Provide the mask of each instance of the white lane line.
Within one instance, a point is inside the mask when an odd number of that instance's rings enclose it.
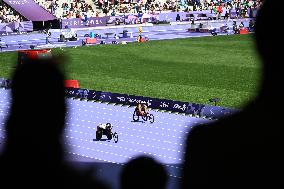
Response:
[[[163,141],[155,139],[151,139],[148,137],[146,138],[142,136],[136,135],[136,137],[136,138],[140,138],[144,140],[146,139],[147,140],[151,140],[160,142],[172,144],[177,145],[183,145],[181,144],[180,144],[168,141]],[[135,137],[134,135],[127,134],[125,133],[120,132],[117,134],[121,135],[130,136],[132,137]],[[78,133],[80,131],[70,129],[66,130],[68,129],[64,129],[67,131]],[[82,126],[78,125],[75,125],[78,127],[89,128],[89,127]],[[89,134],[91,136],[95,135],[96,134],[89,133],[85,133],[86,135]],[[96,127],[91,128],[94,130],[96,130]],[[155,133],[155,135],[159,135],[159,133]],[[135,131],[136,131],[136,129],[131,129]],[[164,134],[160,134],[163,136],[164,136]],[[171,136],[175,138],[176,138],[175,136]],[[177,137],[180,138],[180,139],[183,137]],[[72,124],[70,125],[74,125],[76,124]],[[142,130],[137,130],[139,131],[140,131]],[[128,127],[127,129],[129,129]],[[144,132],[146,132],[145,130]],[[170,136],[169,134],[168,136]]]
[[[75,145],[68,143],[66,143],[64,144],[70,146],[84,149],[98,152],[103,153],[107,153],[103,151],[98,149],[88,148],[77,145]],[[124,156],[120,154],[116,154],[108,152],[109,154],[117,156],[124,157],[129,159],[133,159],[132,158],[131,156]]]
[[[83,143],[83,141],[91,143],[93,143],[93,141],[79,138],[75,137],[67,136],[65,137],[68,138],[82,141]],[[118,148],[123,149],[118,146],[113,145],[105,143],[104,144],[100,142],[96,143],[102,145]],[[144,146],[144,143],[143,145],[138,142],[139,143],[135,143],[131,141],[132,142],[125,140],[119,140],[122,142],[131,143],[136,145],[136,144]],[[134,150],[130,148],[131,149],[125,148],[124,149],[124,150],[131,151],[132,151],[132,150],[136,152],[137,150]],[[173,158],[169,156],[169,157],[164,155],[163,157],[170,159],[174,159]],[[156,154],[156,155],[154,153],[153,155],[162,157],[161,156],[163,155]],[[154,148],[161,149],[163,148],[152,146]],[[143,152],[148,154],[150,155],[152,154],[148,152]],[[78,146],[70,144],[69,145],[75,146],[73,147],[78,147]],[[178,160],[181,161],[183,160],[179,158]],[[138,150],[138,152],[142,153],[141,149],[139,152]],[[84,146],[83,148],[85,148]]]
[[[171,175],[168,176],[180,179],[182,179],[182,177],[177,176],[169,174]]]
[[[84,116],[82,114],[75,112],[70,114],[77,116],[77,117]],[[186,133],[187,135],[188,131],[187,131],[186,131],[179,130],[175,132]],[[143,127],[147,127],[154,128],[154,126],[148,125],[143,125]],[[180,123],[178,126],[182,128],[184,127],[184,125],[183,127]],[[160,121],[160,124],[164,124],[165,123]],[[119,121],[122,123],[124,123],[124,121]],[[169,131],[171,131],[171,129],[166,129]],[[97,112],[97,114],[100,114],[100,112]],[[105,115],[107,114],[105,113],[101,113]],[[106,119],[104,117],[101,119]],[[76,119],[77,121],[79,120],[77,119]],[[162,129],[164,130],[163,127]],[[155,128],[157,128],[156,126]],[[119,129],[119,126],[118,127]]]
[[[164,164],[165,166],[174,168],[183,170],[183,168],[181,167],[174,166],[172,165]]]
[[[84,154],[79,154],[71,152],[66,152],[73,155],[82,156],[80,157],[85,157],[98,160],[103,161],[110,163],[121,165],[123,166],[125,164],[116,162],[112,161],[109,161],[94,157],[88,156],[82,155]]]
[[[143,146],[145,146],[145,144],[141,144],[138,142],[135,143],[135,142],[124,140],[121,139],[120,141],[133,144],[136,145],[137,144]],[[153,148],[162,149],[162,150],[173,151],[170,149],[168,149],[155,146],[150,146]],[[164,155],[165,158],[174,159],[172,157],[168,156],[166,156]],[[183,160],[179,158],[178,160],[181,161]],[[151,156],[151,153],[147,153],[150,154]]]
[[[120,132],[117,134],[128,136],[135,137],[134,135],[128,134],[121,132]],[[66,129],[65,129],[63,130],[77,133],[80,131],[69,129],[70,130]],[[163,141],[161,142],[168,143],[178,145],[182,145],[180,144],[168,141]],[[96,130],[96,127],[92,128],[78,125],[75,126],[80,127],[82,127],[90,129]],[[140,138],[144,139],[146,137],[144,137],[137,135],[136,134],[136,138]],[[160,134],[157,132],[152,134],[159,135],[165,136],[165,134]],[[92,136],[95,134],[89,133],[85,133],[87,136],[87,134]],[[184,137],[179,137],[173,136],[172,137],[181,139]],[[154,141],[156,141],[156,139],[151,139]],[[76,124],[70,124],[74,126]],[[147,140],[152,140],[148,138],[147,138]],[[143,132],[147,133],[146,131]],[[169,135],[168,135],[169,137],[171,136]],[[140,129],[139,131],[141,131]],[[160,141],[159,139],[158,141]]]

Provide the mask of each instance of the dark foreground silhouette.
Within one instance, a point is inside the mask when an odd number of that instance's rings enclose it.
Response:
[[[56,59],[32,62],[18,66],[12,78],[12,103],[9,116],[6,123],[6,141],[4,150],[0,160],[0,188],[14,188],[18,187],[25,188],[84,188],[101,189],[105,188],[102,184],[92,179],[90,175],[77,172],[64,163],[64,152],[62,136],[65,124],[65,117],[66,109],[64,93],[64,77],[54,63],[58,61]]]
[[[183,179],[183,189],[210,188],[264,188],[262,187],[272,188],[282,185],[281,167],[283,159],[282,152],[283,147],[282,132],[279,131],[283,125],[283,85],[281,81],[283,74],[283,69],[281,69],[283,62],[283,54],[281,49],[283,39],[283,35],[272,28],[282,22],[283,2],[279,1],[267,0],[263,7],[259,12],[256,25],[256,38],[257,48],[264,63],[263,70],[263,79],[261,89],[256,100],[248,105],[243,112],[231,117],[225,118],[213,124],[195,127],[189,135],[187,141]]]
[[[165,189],[166,187],[167,182],[168,178],[167,173],[164,167],[153,159],[151,157],[141,156],[136,159],[132,160],[126,164],[126,165],[122,172],[121,177],[121,189]]]

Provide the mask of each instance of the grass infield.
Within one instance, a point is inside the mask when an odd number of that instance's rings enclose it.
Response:
[[[219,106],[240,108],[247,102],[252,99],[257,95],[259,84],[261,77],[261,65],[255,48],[253,39],[251,35],[234,35],[230,36],[222,36],[154,41],[139,44],[137,43],[132,43],[125,45],[101,45],[85,47],[58,49],[52,50],[56,53],[63,53],[68,56],[68,60],[64,67],[67,79],[78,79],[81,88],[85,88],[97,90],[160,98],[199,103],[210,104],[207,99],[217,97],[221,99]],[[0,53],[0,77],[9,78],[15,66],[17,56],[16,52]]]

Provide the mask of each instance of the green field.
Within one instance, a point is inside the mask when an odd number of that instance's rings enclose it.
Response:
[[[257,54],[255,50],[253,38],[249,35],[240,35],[236,36],[223,36],[183,39],[156,41],[151,41],[141,44],[133,43],[125,45],[99,45],[90,47],[70,48],[65,48],[64,51],[57,49],[54,50],[59,53],[64,52],[69,57],[65,67],[67,79],[75,79],[79,80],[80,87],[84,88],[121,93],[154,97],[199,103],[210,104],[208,98],[218,97],[221,99],[220,106],[241,108],[244,104],[257,95],[258,88],[261,77],[261,65]],[[0,53],[0,77],[4,77],[9,78],[16,61],[17,53]]]

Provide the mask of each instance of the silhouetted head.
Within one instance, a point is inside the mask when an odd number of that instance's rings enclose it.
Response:
[[[121,175],[121,189],[162,189],[166,188],[166,186],[168,178],[167,173],[164,167],[153,159],[149,157],[143,156],[142,156],[127,163]]]
[[[64,77],[58,68],[55,63],[56,59],[50,59],[48,60],[31,60],[17,67],[12,78],[12,104],[9,117],[6,126],[8,140],[15,140],[23,142],[39,142],[55,140],[55,138],[60,138],[64,127],[65,119],[65,113],[66,109],[64,93]]]

